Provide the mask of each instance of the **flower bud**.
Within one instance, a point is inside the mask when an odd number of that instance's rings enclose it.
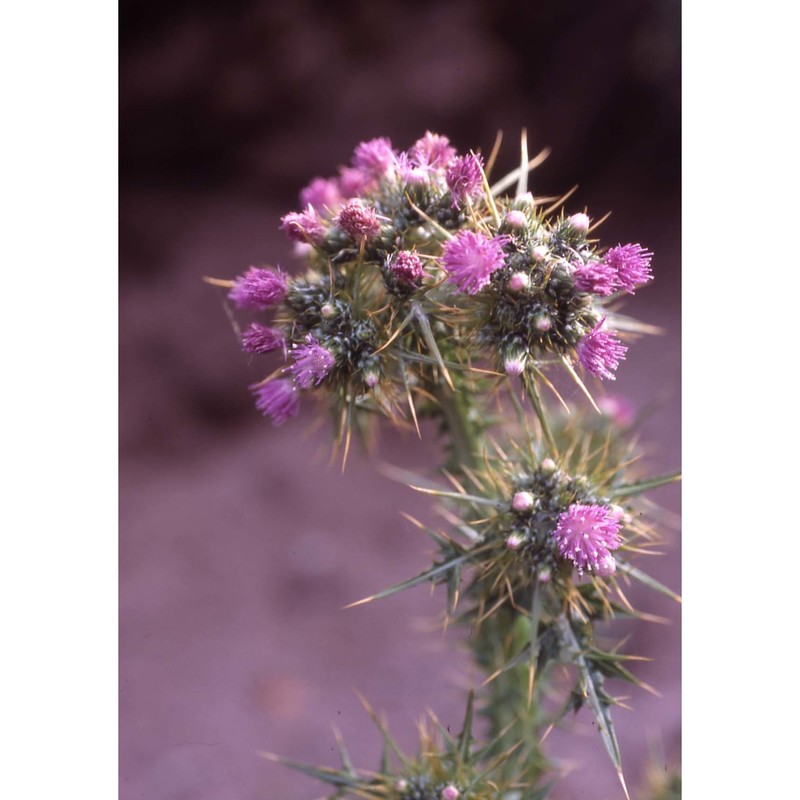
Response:
[[[516,209],[527,210],[533,208],[535,204],[533,194],[530,192],[526,192],[516,197],[513,202],[513,207]]]
[[[534,318],[534,326],[538,331],[542,332],[546,332],[550,330],[552,326],[552,322],[549,316],[543,313],[539,313]]]
[[[549,249],[544,245],[536,245],[532,250],[532,255],[535,261],[544,261],[548,255]]]
[[[543,460],[541,464],[542,469],[546,470],[551,472],[556,470],[557,466],[553,459],[548,457]]]
[[[522,512],[530,510],[533,506],[535,501],[534,497],[530,492],[524,491],[520,491],[513,496],[512,503],[512,508],[516,511]]]
[[[524,542],[524,538],[520,534],[516,533],[512,533],[507,537],[505,542],[506,546],[509,550],[518,550]]]
[[[603,577],[608,577],[614,574],[616,570],[616,563],[614,557],[610,555],[608,555],[600,561],[597,567],[597,574]]]
[[[372,388],[377,385],[380,379],[380,375],[378,370],[374,368],[369,368],[364,373],[364,380],[367,387]]]
[[[513,228],[525,228],[528,222],[527,218],[523,212],[518,210],[512,210],[507,213],[505,220],[506,224]]]
[[[540,583],[548,583],[551,579],[552,575],[551,571],[549,567],[544,567],[538,572],[537,577]]]
[[[512,274],[509,280],[508,285],[509,289],[514,292],[521,292],[528,289],[531,283],[529,275],[523,272],[517,272]]]
[[[396,791],[406,791],[409,785],[407,780],[401,779],[396,782],[395,787]]]
[[[508,356],[504,361],[504,369],[507,375],[512,376],[517,376],[521,375],[525,368],[526,356],[525,352]]]
[[[333,318],[337,313],[336,307],[333,303],[327,302],[320,307],[320,313],[323,318],[327,320]]]
[[[590,225],[590,218],[584,213],[578,213],[569,217],[567,221],[573,230],[584,234],[588,232]]]
[[[460,793],[458,789],[454,786],[450,784],[443,789],[441,793],[441,800],[456,800],[460,797]]]

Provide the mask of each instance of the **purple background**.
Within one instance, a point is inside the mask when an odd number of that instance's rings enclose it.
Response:
[[[374,460],[355,449],[344,477],[328,463],[329,433],[308,401],[299,420],[275,430],[253,410],[245,385],[265,372],[241,353],[217,291],[200,282],[203,275],[232,278],[252,263],[297,267],[276,224],[312,176],[333,174],[359,140],[385,134],[404,149],[427,129],[448,134],[460,149],[490,149],[498,128],[506,134],[499,170],[514,167],[519,128],[528,127],[532,153],[549,144],[554,154],[532,177],[534,192],[553,195],[581,183],[567,210],[613,214],[600,231],[606,244],[639,240],[655,251],[656,282],[631,300],[626,311],[668,331],[633,344],[612,389],[653,410],[643,428],[650,470],[674,469],[680,462],[680,6],[677,2],[401,2],[297,3],[123,0],[121,43],[121,298],[120,780],[122,798],[265,799],[320,797],[319,784],[257,757],[263,749],[321,764],[337,763],[331,725],[341,727],[358,767],[377,767],[379,743],[353,689],[387,712],[398,740],[413,748],[416,721],[428,706],[450,727],[458,725],[471,668],[454,632],[429,631],[442,602],[423,587],[364,608],[341,611],[343,605],[424,568],[429,550],[427,540],[399,516],[400,509],[434,522],[429,502],[377,473]],[[662,695],[612,685],[634,708],[615,714],[628,781],[636,797],[653,754],[659,767],[677,762],[680,744],[680,608],[636,586],[629,595],[643,609],[670,618],[671,625],[614,624],[614,635],[633,634],[626,650],[655,659],[635,665],[636,673]],[[549,753],[575,766],[553,797],[621,797],[614,774],[592,725],[581,715],[576,726],[582,735],[553,733]],[[437,462],[437,447],[385,429],[377,458],[414,468]],[[672,531],[663,555],[641,565],[679,591],[679,538]],[[662,505],[677,512],[681,493],[673,486],[652,494]]]

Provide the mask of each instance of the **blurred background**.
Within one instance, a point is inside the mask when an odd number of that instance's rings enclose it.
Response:
[[[399,742],[414,747],[416,721],[428,706],[451,728],[459,724],[470,671],[457,634],[430,628],[442,599],[420,588],[368,606],[342,612],[341,606],[423,569],[430,548],[398,511],[433,520],[428,501],[377,473],[374,460],[356,450],[344,475],[329,463],[329,432],[309,402],[298,419],[276,430],[254,410],[246,385],[266,373],[240,351],[219,291],[201,282],[204,275],[231,278],[255,263],[298,269],[277,223],[312,177],[333,175],[360,140],[383,135],[404,150],[427,130],[447,134],[458,148],[490,150],[498,129],[506,134],[496,174],[516,166],[519,130],[526,126],[532,153],[549,144],[553,154],[532,176],[533,192],[552,196],[579,184],[566,209],[611,216],[600,232],[606,245],[639,241],[654,251],[655,282],[630,300],[626,311],[667,331],[633,345],[612,389],[649,413],[642,434],[652,472],[680,465],[680,3],[668,0],[585,3],[578,0],[290,3],[255,0],[121,0],[120,440],[120,797],[207,800],[300,800],[324,793],[314,781],[257,757],[261,749],[320,764],[337,764],[332,725],[342,730],[357,766],[376,768],[380,745],[353,691],[358,689],[387,714]],[[636,665],[637,674],[661,693],[612,686],[633,709],[615,714],[627,778],[634,797],[642,797],[646,772],[677,764],[680,751],[680,610],[673,603],[634,586],[630,598],[643,609],[670,619],[670,625],[614,624],[611,634],[632,636],[625,649],[653,659]],[[553,733],[548,752],[570,771],[553,798],[619,798],[622,792],[590,720],[579,715],[573,733]],[[410,468],[436,463],[437,445],[384,430],[377,457]],[[665,554],[646,565],[650,573],[680,591],[680,536],[669,530]],[[652,494],[669,511],[679,512],[680,490],[670,486]]]

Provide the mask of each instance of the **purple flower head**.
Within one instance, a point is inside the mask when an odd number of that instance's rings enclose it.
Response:
[[[254,267],[250,267],[245,274],[236,278],[228,296],[234,304],[243,309],[263,309],[282,302],[286,295],[288,288],[288,275],[277,268],[273,270]]]
[[[412,162],[406,153],[402,153],[398,156],[397,163],[397,172],[403,182],[407,184],[416,185],[424,184],[429,182],[431,178],[431,170],[426,166],[420,166]]]
[[[573,272],[573,279],[575,287],[578,291],[590,293],[600,296],[607,296],[613,293],[617,287],[617,271],[604,262],[588,262],[590,263],[576,265]]]
[[[353,239],[357,241],[361,239],[371,239],[376,237],[380,231],[380,223],[377,217],[377,213],[373,207],[364,205],[361,201],[354,199],[349,201],[340,211],[336,219],[337,224]]]
[[[376,186],[376,182],[371,176],[361,169],[344,166],[340,168],[340,175],[338,181],[340,191],[343,198],[351,198],[361,196]]]
[[[399,251],[389,263],[389,269],[399,282],[411,286],[418,285],[421,281],[425,274],[421,259],[415,251]]]
[[[290,418],[297,415],[300,401],[299,394],[289,379],[277,379],[254,385],[250,387],[256,398],[256,408],[271,418],[274,426],[280,426]]]
[[[409,156],[412,163],[419,167],[427,167],[433,169],[444,169],[456,154],[456,150],[451,146],[448,137],[428,132],[409,149]]]
[[[488,238],[482,234],[469,231],[460,231],[457,235],[447,242],[443,249],[442,263],[444,269],[448,274],[449,280],[457,285],[460,291],[470,294],[475,294],[488,284],[492,274],[504,265],[503,247],[509,240],[504,236]]]
[[[453,207],[456,207],[468,197],[472,198],[478,196],[483,190],[483,183],[482,170],[483,162],[480,156],[472,154],[456,158],[451,162],[446,171],[446,181],[453,199]]]
[[[317,244],[321,242],[325,234],[325,228],[313,206],[310,202],[303,212],[290,212],[281,218],[281,228],[291,241],[304,243]]]
[[[605,264],[616,273],[618,287],[633,295],[635,288],[648,282],[652,277],[650,266],[653,254],[638,244],[627,244],[612,248],[605,254]]]
[[[300,192],[300,202],[301,206],[306,207],[310,204],[316,211],[321,212],[337,208],[342,203],[342,197],[337,180],[317,177],[305,188]]]
[[[609,395],[598,399],[598,406],[602,412],[616,424],[622,427],[629,427],[635,422],[635,411],[633,406],[627,398],[617,395]]]
[[[290,353],[294,363],[285,369],[293,375],[296,385],[302,389],[307,389],[313,382],[316,386],[328,375],[335,363],[335,358],[329,350],[320,345],[313,335],[308,334],[304,344],[294,347]]]
[[[265,354],[278,349],[283,349],[285,353],[286,345],[284,335],[279,329],[267,327],[259,323],[251,323],[243,333],[242,338],[242,347],[245,352],[259,354]]]
[[[377,178],[383,177],[394,167],[396,160],[396,155],[388,138],[380,137],[359,144],[354,151],[352,162],[355,167]]]
[[[609,552],[620,547],[622,542],[618,534],[621,526],[619,520],[608,506],[573,504],[568,510],[560,515],[557,525],[552,535],[561,556],[572,561],[581,576],[585,570],[607,576],[615,571],[615,561]]]
[[[612,371],[617,369],[620,360],[624,360],[627,347],[620,342],[614,332],[608,332],[601,330],[605,321],[604,317],[591,332],[587,334],[578,342],[577,349],[578,358],[582,366],[596,377],[614,380],[615,376]]]

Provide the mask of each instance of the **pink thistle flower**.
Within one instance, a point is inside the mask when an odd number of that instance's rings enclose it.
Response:
[[[251,323],[247,329],[242,333],[242,347],[245,352],[260,354],[265,354],[280,349],[286,350],[285,338],[282,332],[278,329],[265,326],[259,323]]]
[[[342,166],[339,170],[338,186],[342,197],[346,199],[361,196],[370,191],[376,187],[376,182],[371,176],[360,169],[352,167]]]
[[[444,169],[456,155],[456,150],[451,146],[448,137],[428,132],[409,149],[409,157],[412,163],[419,167],[427,167],[433,169]]]
[[[406,153],[402,153],[398,156],[397,163],[397,172],[403,182],[414,185],[419,185],[427,183],[431,180],[432,174],[431,169],[427,166],[414,164]]]
[[[568,510],[560,515],[553,536],[560,554],[563,558],[571,560],[581,576],[585,571],[593,571],[603,575],[610,575],[615,570],[615,561],[609,552],[620,547],[622,542],[619,536],[620,522],[607,506],[594,505],[572,504]]]
[[[491,239],[479,233],[462,230],[444,245],[442,260],[443,268],[448,274],[449,280],[457,285],[460,291],[470,294],[475,294],[488,284],[492,274],[504,265],[503,247],[508,241],[508,237],[495,237]]]
[[[634,408],[630,401],[624,397],[616,395],[609,395],[598,399],[597,403],[600,410],[616,424],[622,427],[628,427],[633,424],[635,417],[635,413]]]
[[[481,157],[473,154],[455,158],[446,169],[446,181],[451,193],[453,201],[453,207],[456,207],[467,198],[477,197],[483,190],[482,168],[483,162]]]
[[[291,241],[302,243],[319,244],[325,236],[325,228],[313,205],[309,203],[303,212],[290,212],[281,218],[281,229]]]
[[[357,199],[349,201],[340,211],[336,219],[337,224],[354,240],[369,239],[375,238],[380,231],[380,225],[375,208],[367,206]]]
[[[576,265],[573,272],[573,279],[575,287],[578,291],[590,293],[600,296],[607,296],[613,293],[618,286],[617,277],[617,271],[604,262],[588,262],[590,263]]]
[[[614,332],[607,332],[600,329],[606,321],[604,317],[591,332],[587,334],[579,341],[576,349],[580,363],[588,371],[597,377],[614,380],[615,376],[612,371],[617,369],[620,360],[624,360],[627,347],[620,342]]]
[[[278,268],[274,270],[254,267],[250,267],[245,274],[236,278],[228,296],[231,301],[240,308],[263,309],[282,302],[288,290],[288,275]]]
[[[335,363],[335,357],[330,351],[321,345],[313,335],[307,334],[305,344],[294,347],[291,352],[291,356],[294,362],[291,366],[287,367],[285,371],[293,375],[296,385],[302,389],[308,389],[313,382],[316,386],[328,375]]]
[[[644,284],[652,279],[650,265],[653,254],[638,244],[628,244],[612,248],[605,254],[605,264],[616,273],[617,285],[628,293],[633,294],[635,288]]]
[[[418,285],[425,275],[425,272],[420,258],[415,251],[400,251],[394,257],[389,264],[389,269],[399,282],[411,286]]]
[[[337,208],[341,203],[343,198],[337,180],[318,177],[312,180],[310,184],[301,191],[300,196],[300,206],[307,207],[310,203],[316,211],[321,212]]]
[[[396,162],[396,154],[389,139],[384,137],[379,137],[359,144],[355,149],[352,162],[355,167],[374,177],[379,178],[387,174],[394,166]]]
[[[290,418],[296,416],[299,411],[299,405],[300,401],[299,394],[289,379],[276,379],[265,383],[255,384],[250,387],[256,398],[256,408],[271,418],[274,426],[280,426]]]

